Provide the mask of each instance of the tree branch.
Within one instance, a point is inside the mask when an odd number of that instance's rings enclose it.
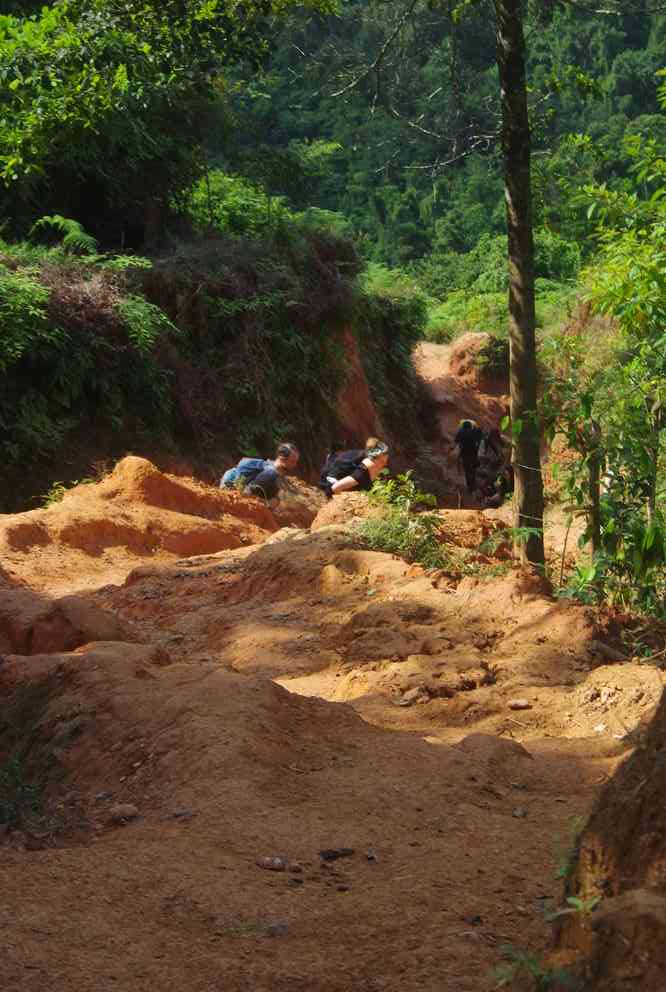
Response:
[[[385,56],[393,42],[405,25],[415,8],[419,0],[411,0],[411,1],[396,25],[393,31],[386,39],[373,62],[360,74],[341,89],[331,94],[333,98],[340,97],[353,89],[357,86],[373,72],[378,71]]]

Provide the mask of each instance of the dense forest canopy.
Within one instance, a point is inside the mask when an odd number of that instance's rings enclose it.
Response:
[[[62,0],[49,4],[10,0],[0,21],[0,210],[15,233],[25,233],[42,213],[73,216],[108,244],[140,244],[174,210],[182,212],[187,189],[211,167],[244,179],[271,197],[285,196],[294,210],[316,209],[340,216],[326,219],[357,238],[367,259],[412,270],[426,289],[438,296],[472,283],[479,273],[470,252],[493,253],[491,238],[504,232],[504,211],[499,148],[499,100],[492,5],[488,0],[457,3],[452,0],[348,0],[302,4],[262,0],[240,3],[200,0],[131,3],[127,0]],[[638,135],[666,139],[666,126],[658,111],[654,73],[666,63],[666,11],[647,0],[605,5],[602,12],[575,0],[527,3],[525,17],[533,138],[533,179],[537,229],[579,244],[590,228],[575,195],[582,184],[624,179],[629,166],[624,139]],[[540,249],[541,274],[556,278],[571,275],[571,250],[554,253],[552,239]]]
[[[504,231],[504,210],[499,147],[499,98],[491,4],[429,3],[387,3],[374,0],[347,0],[336,14],[311,17],[296,9],[286,19],[263,71],[233,75],[229,93],[237,124],[232,141],[208,139],[213,159],[228,168],[255,169],[276,192],[285,192],[298,207],[314,206],[342,214],[373,261],[414,267],[431,290],[440,293],[466,280],[459,257],[473,250],[481,239]],[[584,4],[531,2],[525,18],[533,137],[533,168],[537,226],[573,241],[589,231],[584,212],[573,200],[581,184],[625,177],[629,161],[623,149],[623,138],[634,135],[666,136],[656,99],[655,73],[666,61],[666,15],[648,2],[624,5],[615,13],[598,13]],[[328,166],[301,183],[275,175],[275,158],[327,141]]]

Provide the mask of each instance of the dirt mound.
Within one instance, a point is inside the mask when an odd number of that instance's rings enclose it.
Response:
[[[469,549],[478,549],[494,534],[502,530],[504,526],[502,521],[477,510],[440,510],[439,515],[442,520],[442,536],[444,540],[457,547]]]
[[[219,490],[196,481],[166,475],[145,459],[130,456],[119,462],[113,472],[99,483],[80,485],[67,492],[61,501],[47,508],[0,518],[0,552],[17,573],[28,579],[33,587],[54,590],[77,589],[76,574],[103,574],[108,577],[124,577],[138,558],[205,554],[258,542],[277,529],[278,524],[270,510],[259,500],[243,496],[235,491]],[[90,558],[98,559],[97,566],[91,565]]]
[[[60,505],[67,508],[72,508],[94,497],[123,504],[152,506],[190,516],[218,521],[226,515],[251,523],[265,530],[274,530],[275,526],[270,510],[259,500],[246,497],[232,489],[217,489],[203,484],[194,479],[184,479],[162,473],[150,462],[145,459],[128,455],[118,463],[112,473],[95,486],[79,486],[66,493]]]
[[[663,797],[666,791],[666,706],[663,699],[647,731],[639,736],[637,749],[619,769],[601,793],[591,817],[579,841],[575,863],[566,894],[582,901],[585,911],[565,914],[559,929],[557,962],[575,967],[590,992],[623,992],[640,988],[642,992],[662,992],[666,972],[666,879],[664,873],[666,858],[666,828]],[[634,700],[639,701],[640,688],[634,691]]]
[[[126,626],[111,613],[102,610],[78,597],[70,596],[53,601],[43,598],[26,588],[0,591],[0,652],[28,655],[73,649],[92,640],[131,640]]]
[[[347,524],[353,519],[360,519],[368,517],[372,512],[372,507],[366,494],[350,492],[351,493],[342,493],[329,500],[326,500],[311,524],[311,530],[315,531],[326,526]]]
[[[508,386],[506,382],[492,380],[482,373],[482,368],[478,363],[479,353],[489,339],[489,335],[484,333],[470,333],[458,338],[452,345],[421,344],[414,354],[415,365],[420,378],[425,384],[432,400],[437,404],[442,435],[454,434],[461,419],[468,418],[476,420],[483,429],[497,428],[508,401]]]
[[[451,346],[450,359],[450,371],[453,376],[479,393],[499,397],[508,403],[509,386],[508,367],[504,373],[498,372],[489,367],[483,351],[492,340],[491,335],[486,333],[467,333],[456,339]]]
[[[146,641],[159,629],[165,645],[171,636],[188,657],[213,658],[223,667],[277,678],[292,691],[348,702],[372,724],[447,733],[475,728],[484,733],[538,735],[545,726],[555,727],[563,738],[596,737],[613,743],[623,723],[630,729],[654,709],[660,682],[652,670],[629,664],[609,672],[598,667],[608,661],[591,646],[600,635],[592,610],[552,599],[547,583],[517,569],[492,579],[482,574],[444,583],[438,573],[429,574],[389,555],[361,550],[347,529],[328,526],[310,533],[286,529],[262,547],[227,552],[173,565],[143,567],[132,573],[125,588],[105,590],[96,601],[132,620]],[[462,521],[463,535],[477,541],[484,517],[475,511]],[[525,699],[525,714],[513,715],[510,704],[514,698]],[[603,719],[595,705],[602,693],[607,712]]]
[[[282,481],[280,500],[272,510],[273,515],[279,527],[292,527],[309,528],[326,501],[326,497],[320,489],[297,478],[290,476]]]
[[[0,567],[0,653],[16,653],[24,655],[72,649],[91,640],[103,639],[116,639],[133,640],[134,636],[124,624],[112,613],[102,609],[78,597],[68,596],[55,601],[34,592],[16,575]]]
[[[0,984],[10,992],[70,989],[217,988],[222,973],[226,991],[404,992],[418,989],[481,992],[502,943],[537,948],[545,937],[539,906],[559,897],[552,846],[571,816],[587,813],[600,778],[627,747],[627,738],[649,718],[659,697],[662,674],[639,664],[610,665],[595,646],[602,635],[593,610],[552,599],[547,588],[518,570],[496,578],[483,573],[442,587],[438,577],[386,554],[363,550],[347,527],[328,524],[313,532],[284,527],[263,542],[175,560],[155,554],[120,585],[106,585],[86,598],[134,636],[80,631],[96,641],[52,654],[56,641],[29,657],[11,645],[0,663],[0,764],[19,753],[27,781],[44,781],[44,807],[2,834],[3,912],[16,935],[0,965]],[[474,547],[488,528],[483,514],[441,514],[451,536]],[[217,521],[140,501],[142,512],[215,526]],[[126,493],[99,498],[113,519],[132,511]],[[174,490],[143,485],[150,473],[136,473],[146,499],[168,499]],[[5,575],[6,595],[27,592]],[[79,562],[108,564],[108,552]],[[44,547],[30,554],[38,569]]]

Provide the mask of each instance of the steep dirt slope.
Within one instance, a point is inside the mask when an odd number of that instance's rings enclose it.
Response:
[[[537,947],[545,938],[541,908],[558,897],[555,848],[572,815],[586,812],[603,777],[624,751],[611,726],[597,734],[601,703],[594,692],[600,680],[618,684],[613,698],[603,702],[632,727],[652,713],[660,687],[637,665],[605,673],[591,640],[600,635],[590,611],[556,603],[522,574],[453,588],[389,556],[360,550],[348,531],[326,526],[312,535],[292,529],[276,533],[264,544],[135,569],[123,587],[107,586],[90,601],[110,613],[141,643],[97,642],[68,653],[4,657],[0,677],[6,727],[17,729],[19,715],[31,728],[29,767],[50,769],[50,816],[5,839],[2,918],[10,937],[0,967],[2,989],[46,991],[188,987],[197,990],[357,990],[482,992],[503,942]],[[263,858],[284,857],[293,870],[273,871],[260,864]],[[514,712],[510,701],[520,693],[530,708]],[[330,862],[319,852],[353,850]],[[641,698],[624,692],[640,683]]]
[[[438,465],[444,484],[441,495],[447,505],[473,506],[478,505],[465,493],[464,480],[458,461],[458,453],[452,441],[461,419],[472,418],[485,430],[498,428],[508,406],[508,382],[488,375],[479,363],[479,353],[490,337],[485,333],[467,333],[448,346],[424,342],[414,352],[415,367],[429,401],[430,415],[435,420],[427,434],[437,438],[424,453],[424,471],[428,478],[427,461]]]

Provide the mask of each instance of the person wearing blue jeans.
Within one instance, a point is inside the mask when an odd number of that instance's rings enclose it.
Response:
[[[251,495],[261,496],[268,501],[277,497],[279,493],[280,479],[295,468],[299,460],[299,452],[295,445],[288,443],[282,443],[277,448],[276,457],[272,460],[256,458],[244,458],[234,467],[225,472],[220,483],[220,488],[232,488],[237,486],[239,482],[244,482],[244,491]]]

